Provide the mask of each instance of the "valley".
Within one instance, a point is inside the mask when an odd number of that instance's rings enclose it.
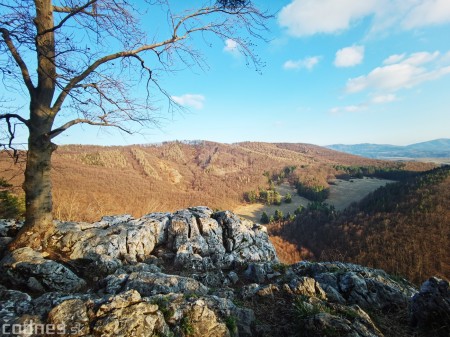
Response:
[[[371,192],[379,188],[395,181],[390,180],[373,178],[363,178],[361,179],[354,179],[348,180],[336,179],[330,182],[330,195],[324,202],[335,207],[335,210],[342,211],[353,203],[358,202]],[[275,188],[283,197],[289,193],[292,197],[292,203],[286,203],[284,202],[279,205],[268,205],[259,203],[253,204],[243,204],[234,208],[234,212],[242,217],[255,222],[259,222],[263,212],[270,214],[274,214],[277,209],[281,210],[285,214],[290,213],[292,215],[299,206],[306,207],[311,201],[303,197],[299,196],[295,188],[287,183],[283,183]]]
[[[291,263],[301,260],[339,260],[362,263],[405,276],[416,282],[423,281],[425,275],[437,274],[449,278],[448,262],[450,258],[444,248],[450,225],[447,187],[449,180],[427,179],[424,186],[414,181],[437,167],[433,162],[399,162],[365,158],[308,144],[246,142],[233,144],[224,144],[204,141],[178,142],[120,147],[82,146],[76,145],[60,146],[53,156],[53,182],[54,218],[64,221],[79,221],[94,222],[106,215],[129,214],[136,218],[152,212],[170,212],[197,205],[205,205],[214,210],[230,210],[259,224],[264,211],[272,220],[267,226],[273,243],[282,262]],[[6,152],[0,152],[1,179],[12,185],[7,192],[20,202],[23,177],[23,158],[15,166]],[[367,210],[367,199],[372,206],[387,202],[388,210]],[[410,183],[418,189],[404,189]],[[380,187],[386,191],[385,195],[377,193]],[[287,203],[284,199],[289,193],[291,202]],[[408,257],[403,253],[413,251]]]
[[[235,210],[242,206],[244,193],[253,190],[268,188],[268,175],[277,174],[286,167],[295,167],[293,178],[311,185],[329,187],[329,182],[344,173],[340,167],[369,167],[388,170],[422,171],[432,168],[434,164],[413,162],[401,163],[370,159],[347,154],[308,144],[268,143],[256,143],[248,142],[232,144],[225,144],[203,141],[197,142],[170,142],[152,145],[119,147],[83,146],[76,145],[60,146],[54,154],[52,165],[54,212],[55,217],[62,220],[79,221],[96,221],[106,214],[130,214],[136,217],[152,212],[168,212],[194,205],[206,205],[214,209],[226,209]],[[14,186],[13,192],[20,196],[23,177],[23,155],[18,165],[14,165],[10,157],[3,151],[0,156],[0,175]]]

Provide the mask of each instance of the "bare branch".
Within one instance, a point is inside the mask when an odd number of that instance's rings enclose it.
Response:
[[[144,51],[157,49],[158,48],[170,44],[172,44],[182,39],[186,38],[186,36],[180,37],[173,36],[173,37],[164,41],[154,44],[141,46],[141,47],[134,50],[127,51],[123,51],[108,55],[101,58],[97,60],[90,65],[79,75],[72,78],[62,91],[55,102],[53,108],[55,111],[59,111],[65,99],[71,90],[92,73],[100,66],[106,63],[117,59],[129,57],[134,57],[138,54]]]
[[[90,16],[95,16],[99,15],[97,12],[97,8],[96,4],[99,0],[89,0],[88,2],[81,6],[69,7],[71,6],[57,6],[53,5],[53,10],[54,12],[65,13],[69,13],[69,15],[64,19],[68,18],[67,19],[74,16],[75,15],[80,13],[89,15]],[[90,11],[86,11],[86,7],[87,8],[92,5],[92,10]],[[63,20],[66,21],[68,20]]]
[[[13,142],[16,136],[16,124],[11,124],[11,119],[16,119],[28,126],[28,120],[26,120],[22,117],[19,115],[11,113],[7,113],[9,114],[0,114],[0,120],[4,119],[6,121],[7,127],[7,131],[8,137],[7,135],[8,143],[6,144],[0,144],[2,146],[6,149],[10,149],[14,152],[10,155],[14,160],[15,163],[17,163],[19,159],[19,151],[14,147]]]
[[[0,28],[0,31],[5,42],[10,52],[21,71],[24,82],[29,92],[31,97],[34,96],[35,89],[32,82],[28,68],[25,63],[10,37],[10,32],[4,28]]]
[[[11,14],[5,18],[7,31],[23,56],[36,53],[36,38],[47,39],[55,47],[38,49],[39,61],[46,62],[46,67],[38,66],[38,78],[46,79],[47,88],[54,87],[54,91],[49,90],[45,104],[55,117],[65,104],[65,113],[75,115],[77,123],[67,123],[48,134],[51,139],[73,125],[85,122],[90,125],[115,126],[131,121],[144,125],[156,124],[154,113],[158,108],[155,104],[159,94],[168,99],[168,110],[173,111],[181,107],[172,100],[172,96],[159,84],[158,75],[164,72],[174,72],[194,65],[204,70],[206,63],[190,38],[195,34],[211,33],[221,39],[232,39],[236,41],[242,54],[256,66],[260,61],[253,52],[251,43],[242,36],[249,35],[260,37],[258,33],[266,29],[263,20],[270,17],[253,6],[250,1],[210,1],[211,5],[186,10],[180,15],[174,14],[168,0],[145,1],[150,6],[161,5],[161,9],[167,13],[168,29],[165,38],[157,33],[152,37],[140,27],[139,20],[146,12],[141,14],[142,5],[125,0],[73,0],[57,1],[57,5],[52,6],[50,0],[44,12],[49,10],[55,13],[56,23],[36,26],[33,12],[18,0],[9,0],[16,4],[20,10],[10,7]],[[133,98],[135,86],[145,80],[146,98]],[[113,45],[119,50],[110,50]],[[28,25],[26,30],[22,22]],[[66,98],[71,98],[66,105]]]
[[[89,0],[85,5],[78,7],[73,8],[67,7],[65,7],[53,6],[53,10],[56,12],[64,13],[68,13],[68,15],[63,18],[59,23],[50,29],[44,31],[39,34],[43,35],[47,33],[55,31],[59,29],[71,18],[80,13],[81,13],[94,16],[97,15],[96,10],[95,3],[99,0]],[[91,12],[87,12],[86,9],[87,8],[93,4],[93,8]]]
[[[29,122],[29,121],[25,119],[21,116],[17,114],[8,113],[6,114],[0,114],[0,120],[3,119],[7,119],[13,118],[17,119],[24,124],[28,126]]]
[[[49,139],[52,139],[65,131],[72,126],[79,124],[87,124],[97,126],[106,126],[119,128],[121,130],[129,134],[133,133],[131,131],[124,128],[119,125],[107,122],[108,121],[99,122],[95,122],[91,120],[87,119],[76,119],[71,121],[70,121],[55,129],[54,129],[46,135]]]

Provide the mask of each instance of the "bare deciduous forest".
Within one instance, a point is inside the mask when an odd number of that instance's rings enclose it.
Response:
[[[431,275],[437,275],[449,279],[450,272],[448,244],[450,236],[450,207],[448,203],[450,196],[450,167],[446,166],[426,172],[417,174],[396,183],[387,185],[370,194],[360,202],[354,204],[342,212],[337,212],[325,204],[315,203],[307,208],[291,222],[280,222],[270,225],[270,232],[277,237],[276,245],[290,248],[290,252],[285,250],[282,257],[287,263],[297,259],[300,251],[304,257],[319,260],[336,260],[352,262],[386,270],[390,273],[404,277],[418,284]],[[287,241],[287,245],[282,242]]]
[[[361,175],[370,175],[378,172],[388,178],[405,177],[406,181],[413,181],[418,173],[436,167],[431,163],[379,161],[346,154],[308,144],[286,144],[252,143],[223,144],[205,141],[181,142],[177,141],[154,145],[118,147],[80,146],[60,146],[54,155],[52,174],[54,183],[54,218],[65,221],[96,221],[106,214],[131,214],[136,217],[152,212],[167,212],[195,205],[206,205],[214,209],[233,209],[242,204],[249,191],[265,190],[275,183],[300,184],[321,191],[329,187],[335,177],[347,179]],[[449,257],[445,249],[448,236],[450,211],[446,202],[449,198],[450,177],[441,181],[433,179],[419,188],[397,191],[398,184],[392,184],[372,194],[362,201],[341,212],[321,208],[321,202],[315,202],[292,222],[279,221],[269,225],[272,240],[282,261],[290,263],[305,259],[345,260],[385,269],[392,273],[406,276],[419,283],[424,277],[434,274],[450,277]],[[15,166],[4,151],[0,163],[1,170],[6,181],[14,186],[12,193],[20,197],[23,178],[20,163]],[[384,194],[395,196],[400,199],[389,199],[389,210],[372,208],[385,198]]]
[[[158,145],[118,147],[84,146],[71,145],[59,147],[55,154],[52,172],[54,191],[54,217],[61,220],[95,221],[105,214],[120,214],[127,213],[138,216],[156,211],[171,211],[194,205],[207,205],[212,208],[223,209],[232,209],[243,201],[243,194],[250,190],[267,187],[269,181],[263,172],[277,173],[287,166],[296,165],[295,177],[301,180],[324,184],[341,172],[335,168],[336,164],[385,167],[398,167],[397,163],[372,160],[341,153],[312,145],[297,144],[241,143],[232,145],[201,141],[196,143],[170,142]],[[20,165],[14,165],[9,157],[3,152],[0,163],[3,177],[16,187],[15,193],[20,195],[23,176]],[[412,169],[423,170],[432,166],[428,164],[408,164],[401,169]]]

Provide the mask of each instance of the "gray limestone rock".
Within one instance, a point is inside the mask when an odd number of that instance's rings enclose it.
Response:
[[[84,302],[79,299],[71,299],[63,302],[55,307],[49,312],[47,320],[47,324],[53,324],[57,326],[63,327],[67,335],[78,337],[81,336],[86,336],[90,331],[88,309]]]
[[[161,273],[141,272],[134,272],[130,274],[110,275],[104,281],[105,292],[114,294],[123,290],[136,290],[143,296],[152,296],[158,294],[180,293],[193,294],[205,294],[208,292],[208,288],[196,280],[192,278],[173,275],[169,275]]]
[[[19,230],[23,225],[23,221],[19,221],[11,219],[0,219],[0,238],[3,237],[13,237],[17,234]]]
[[[15,290],[9,290],[5,288],[0,286],[0,326],[3,326],[4,324],[8,324],[14,321],[19,317],[27,313],[31,310],[32,306],[31,301],[31,296],[25,293]]]
[[[348,263],[334,262],[333,263],[327,262],[314,263],[306,261],[302,261],[292,266],[292,270],[299,276],[306,276],[314,278],[320,285],[327,295],[336,302],[343,304],[356,304],[364,308],[386,309],[402,307],[406,308],[409,298],[417,292],[408,282],[397,282],[391,279],[388,274],[381,270],[369,268]]]
[[[300,277],[292,280],[289,284],[292,293],[298,295],[302,295],[312,297],[316,297],[322,299],[326,299],[326,294],[319,284],[315,279],[308,277]]]
[[[201,206],[180,210],[174,213],[154,213],[135,219],[129,215],[105,217],[95,223],[56,222],[56,231],[51,238],[50,247],[65,258],[64,264],[53,261],[43,253],[24,248],[6,254],[0,263],[0,282],[12,289],[0,285],[0,323],[4,324],[32,322],[64,327],[66,335],[77,336],[227,336],[253,336],[261,332],[271,335],[270,324],[257,331],[254,311],[243,306],[251,306],[260,315],[274,306],[281,316],[287,308],[288,319],[294,313],[303,336],[331,335],[353,337],[382,337],[381,333],[366,312],[396,309],[405,310],[411,296],[411,319],[417,325],[426,329],[440,327],[435,336],[441,336],[442,327],[448,328],[450,306],[448,282],[433,278],[424,283],[419,294],[408,282],[392,278],[384,271],[342,262],[323,262],[315,263],[304,261],[288,266],[279,264],[274,247],[270,242],[265,227],[241,219],[229,211],[215,212],[206,207]],[[15,222],[0,221],[0,239],[8,240],[17,228]],[[33,299],[22,290],[34,295],[44,293]],[[79,275],[89,282],[88,287]]]
[[[348,306],[337,304],[331,304],[313,297],[306,300],[297,302],[296,306],[300,320],[300,326],[303,330],[302,336],[319,336],[323,335],[332,336],[359,337],[382,337],[384,336],[375,325],[367,313],[356,305]]]
[[[135,290],[131,290],[116,295],[94,301],[90,300],[70,299],[63,301],[52,308],[48,315],[46,324],[53,324],[64,328],[67,336],[98,336],[111,337],[120,336],[124,337],[131,336],[149,336],[168,335],[170,331],[158,306],[147,301]]]
[[[51,239],[51,246],[62,254],[69,257],[75,268],[79,268],[81,275],[101,277],[112,273],[124,264],[132,264],[146,261],[152,257],[156,247],[167,257],[174,255],[174,264],[180,268],[202,271],[227,268],[247,262],[258,262],[277,261],[276,252],[268,237],[265,227],[242,220],[229,211],[215,213],[209,208],[200,206],[181,210],[172,214],[168,213],[153,213],[134,220],[130,215],[103,217],[99,222],[91,223],[60,222],[56,224],[56,230]]]
[[[33,292],[41,293],[49,291],[56,291],[75,292],[83,288],[86,284],[84,280],[80,278],[68,268],[61,264],[52,260],[45,259],[43,253],[37,252],[28,247],[24,247],[8,253],[0,262],[0,266],[1,278],[5,284],[9,284],[13,287],[21,287]]]
[[[435,277],[432,277],[423,283],[419,292],[411,300],[411,318],[412,324],[424,328],[437,328],[436,335],[440,335],[445,336],[445,333],[450,333],[450,295],[449,282]]]

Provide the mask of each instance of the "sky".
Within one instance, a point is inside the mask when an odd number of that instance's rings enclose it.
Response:
[[[255,4],[275,15],[266,23],[271,30],[263,35],[268,41],[256,40],[255,52],[265,65],[257,72],[239,52],[234,40],[217,40],[211,45],[197,46],[206,61],[206,69],[196,67],[162,75],[160,83],[178,103],[187,109],[182,112],[169,113],[165,104],[160,105],[162,119],[159,127],[147,129],[131,136],[114,130],[89,126],[76,126],[54,139],[57,144],[83,144],[122,145],[180,140],[207,140],[228,143],[248,141],[310,143],[319,145],[369,143],[405,145],[440,138],[450,138],[450,0],[284,0],[270,1],[256,0]]]

